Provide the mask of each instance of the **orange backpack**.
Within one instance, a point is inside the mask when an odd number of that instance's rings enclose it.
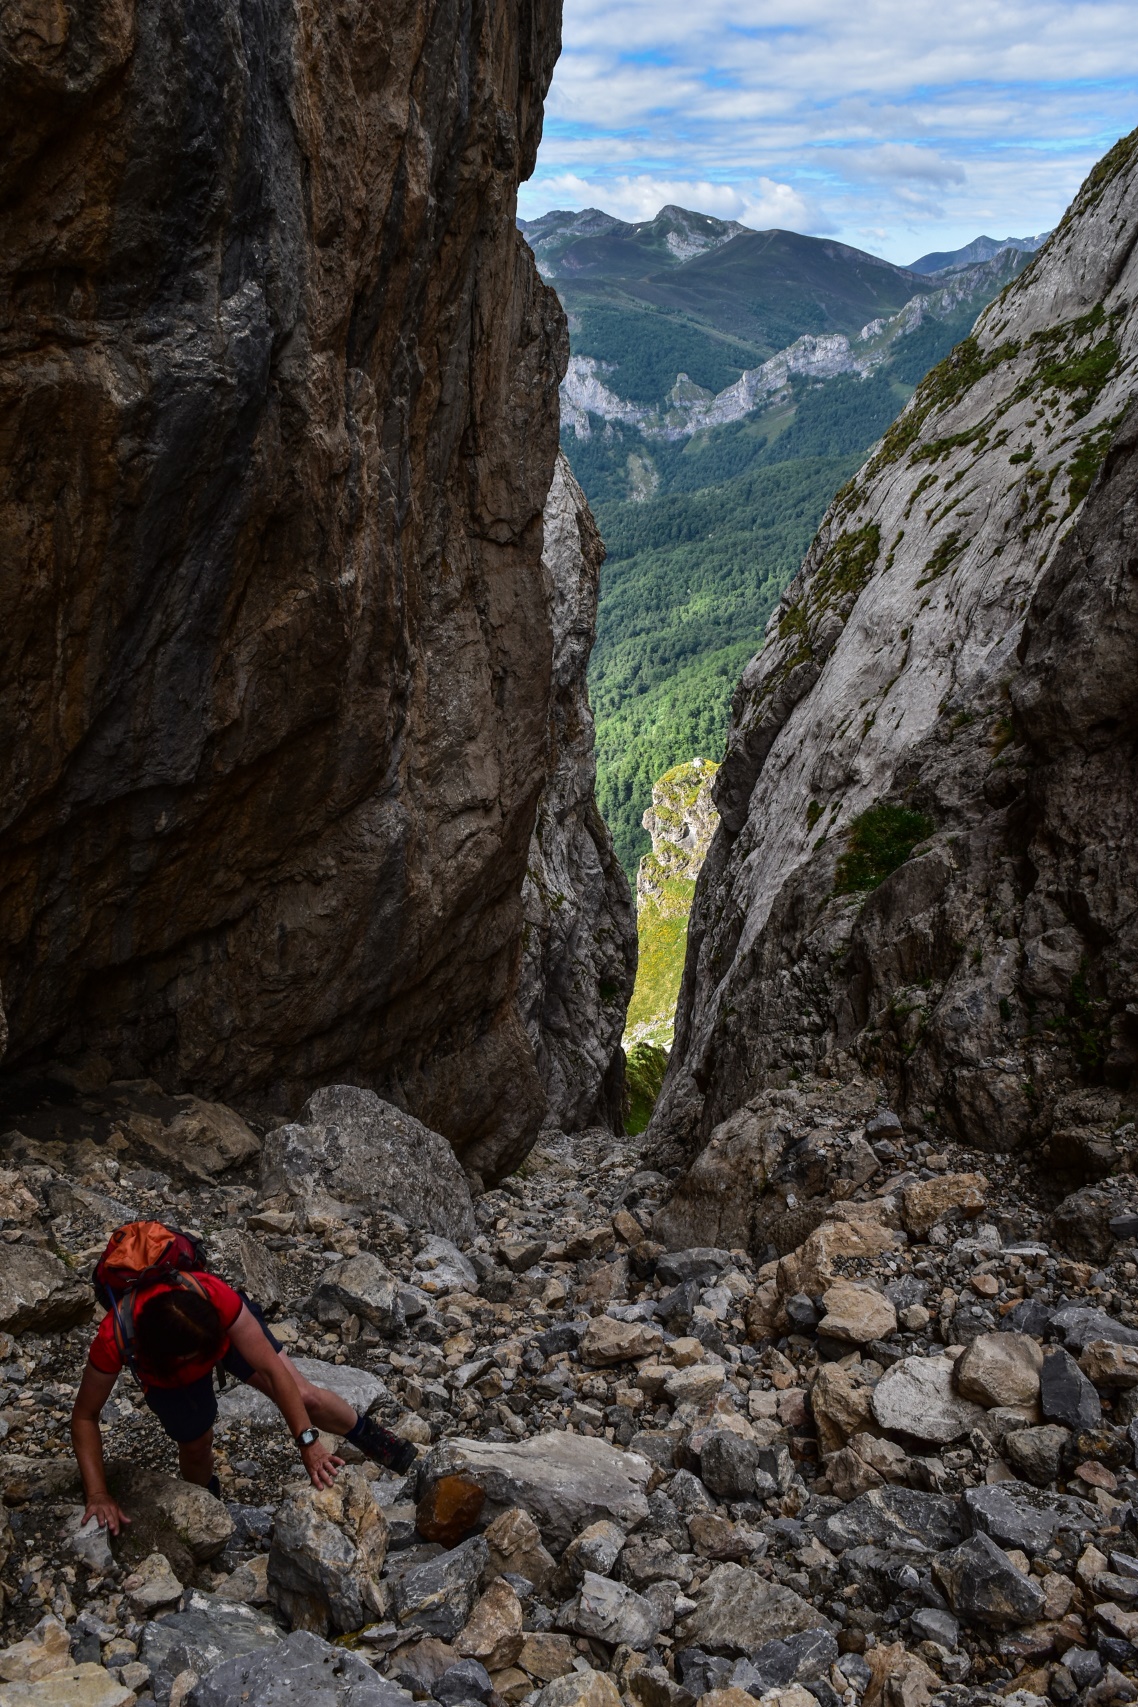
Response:
[[[113,1232],[92,1276],[97,1299],[112,1313],[116,1348],[133,1374],[138,1377],[135,1355],[135,1307],[139,1291],[162,1282],[206,1296],[205,1290],[189,1271],[205,1271],[206,1256],[198,1239],[154,1220],[128,1223]]]

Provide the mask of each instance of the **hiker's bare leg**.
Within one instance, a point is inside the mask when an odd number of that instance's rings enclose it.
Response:
[[[306,1379],[284,1352],[278,1354],[295,1381],[303,1404],[314,1426],[321,1430],[343,1437],[354,1427],[357,1421],[357,1414],[347,1402],[328,1390],[315,1386]],[[260,1373],[254,1373],[248,1383],[267,1395],[270,1391],[268,1383]]]
[[[213,1447],[213,1430],[212,1428],[195,1440],[178,1444],[179,1461],[182,1477],[186,1481],[203,1487],[207,1486],[214,1472]]]

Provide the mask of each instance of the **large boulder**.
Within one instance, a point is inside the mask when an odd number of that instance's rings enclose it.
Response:
[[[208,1240],[208,1252],[211,1270],[221,1275],[231,1285],[254,1299],[264,1307],[271,1308],[283,1302],[287,1294],[286,1276],[280,1260],[252,1233],[238,1228],[221,1228],[210,1232]]]
[[[1038,1580],[1018,1570],[1005,1552],[985,1532],[977,1532],[969,1540],[937,1559],[933,1567],[936,1580],[955,1614],[969,1623],[1001,1629],[1033,1622],[1041,1616],[1047,1596]]]
[[[132,1521],[113,1545],[117,1558],[133,1567],[154,1552],[163,1555],[182,1582],[192,1580],[195,1567],[216,1557],[234,1533],[235,1525],[224,1503],[204,1488],[162,1472],[143,1469],[131,1461],[117,1460],[107,1467],[108,1487]]]
[[[11,1333],[59,1331],[88,1319],[94,1311],[94,1294],[86,1279],[70,1271],[57,1257],[34,1244],[0,1244],[0,1329]]]
[[[364,1659],[342,1647],[332,1645],[309,1631],[297,1631],[271,1648],[227,1659],[201,1676],[189,1694],[187,1707],[286,1707],[410,1707],[411,1697],[395,1684],[379,1676]]]
[[[134,1707],[137,1698],[135,1692],[122,1683],[103,1667],[90,1661],[64,1668],[36,1681],[22,1681],[0,1684],[0,1707]]]
[[[911,1356],[900,1360],[889,1369],[875,1387],[871,1403],[873,1415],[878,1425],[887,1432],[930,1445],[944,1446],[964,1436],[982,1423],[985,1413],[982,1407],[957,1395],[953,1387],[953,1365],[947,1358]]]
[[[645,1458],[620,1450],[602,1439],[552,1431],[519,1443],[464,1439],[445,1441],[430,1454],[423,1473],[422,1491],[445,1475],[460,1475],[482,1487],[486,1494],[485,1515],[491,1519],[511,1507],[520,1507],[533,1517],[547,1546],[558,1555],[585,1526],[607,1517],[628,1530],[648,1516],[646,1489],[654,1468]]]
[[[311,1295],[308,1306],[311,1313],[325,1325],[333,1325],[353,1315],[387,1333],[395,1334],[405,1326],[406,1316],[400,1297],[400,1289],[389,1270],[371,1252],[363,1252],[336,1264],[323,1275]]]
[[[320,1633],[354,1631],[384,1609],[378,1581],[387,1552],[387,1523],[361,1468],[343,1468],[330,1488],[303,1487],[288,1494],[278,1507],[268,1562],[268,1597],[293,1627]]]
[[[471,1616],[480,1585],[489,1560],[489,1545],[480,1535],[404,1572],[396,1582],[394,1594],[396,1613],[400,1624],[415,1627],[431,1636],[449,1643],[463,1630]]]
[[[336,1084],[316,1092],[305,1105],[299,1123],[280,1127],[266,1138],[262,1154],[261,1197],[284,1200],[303,1214],[330,1213],[350,1218],[352,1211],[386,1210],[403,1218],[410,1225],[466,1244],[474,1237],[475,1226],[469,1185],[454,1152],[445,1138],[368,1090]]]

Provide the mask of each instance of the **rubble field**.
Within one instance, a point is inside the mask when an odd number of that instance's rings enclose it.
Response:
[[[292,1126],[264,1125],[149,1084],[29,1085],[0,1120],[0,1584],[3,1594],[0,1707],[231,1707],[301,1701],[325,1707],[396,1707],[412,1699],[445,1707],[906,1707],[1138,1701],[1138,1239],[1131,1125],[1117,1111],[1052,1153],[990,1155],[907,1135],[869,1082],[803,1082],[758,1098],[750,1173],[722,1186],[757,1204],[750,1250],[699,1243],[708,1208],[676,1165],[661,1173],[641,1140],[548,1132],[515,1176],[472,1198],[445,1141],[365,1091],[321,1091]],[[103,1418],[111,1487],[134,1521],[113,1544],[83,1518],[67,1420],[97,1315],[88,1276],[111,1228],[128,1218],[162,1218],[201,1236],[214,1270],[264,1304],[274,1332],[303,1370],[419,1445],[417,1467],[397,1478],[352,1452],[332,1491],[310,1489],[283,1424],[264,1398],[230,1381],[218,1397],[219,1500],[176,1479],[176,1454],[130,1377],[122,1377]]]

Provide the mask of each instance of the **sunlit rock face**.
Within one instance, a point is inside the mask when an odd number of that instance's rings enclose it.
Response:
[[[722,821],[698,884],[671,1066],[652,1132],[689,1153],[757,1092],[804,1072],[878,1074],[913,1129],[947,1129],[990,1151],[1125,1120],[1138,1083],[1138,867],[1135,777],[1138,728],[1135,373],[1138,360],[1138,133],[1102,161],[1036,260],[979,318],[972,337],[928,377],[863,469],[837,497],[735,695],[728,749],[713,790]]]
[[[357,10],[114,0],[43,8],[15,0],[0,41],[2,389],[0,720],[0,974],[11,1033],[7,1067],[85,1048],[171,1085],[295,1106],[313,1086],[349,1077],[384,1091],[451,1138],[471,1167],[496,1175],[525,1152],[547,1103],[517,1003],[527,849],[549,766],[553,630],[541,524],[557,451],[557,390],[568,356],[563,316],[514,226],[517,183],[532,170],[561,25],[559,0],[430,5],[410,0]]]

